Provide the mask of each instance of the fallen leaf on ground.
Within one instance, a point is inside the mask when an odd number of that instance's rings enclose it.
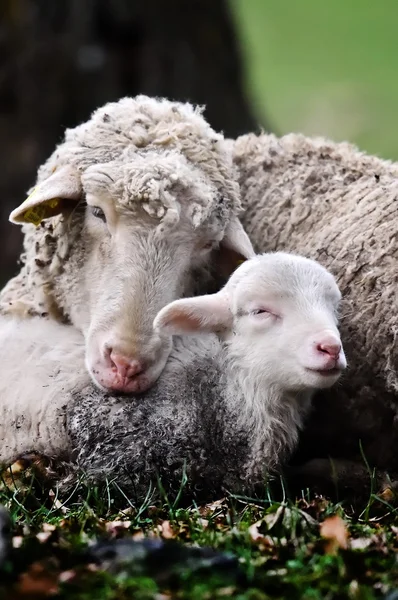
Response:
[[[170,523],[170,521],[166,520],[157,526],[161,534],[164,539],[172,539],[176,537],[176,535]]]
[[[36,534],[36,538],[42,543],[44,543],[48,540],[51,535],[51,532],[45,532],[43,531]]]
[[[349,534],[345,523],[340,516],[336,515],[326,519],[320,526],[320,535],[328,541],[325,547],[326,554],[335,554],[339,548],[347,549]]]
[[[273,545],[272,539],[267,535],[265,535],[259,531],[261,526],[264,526],[264,521],[260,520],[250,526],[248,529],[249,534],[252,541],[258,544],[266,545],[268,546]]]
[[[378,494],[378,496],[388,503],[392,503],[396,498],[396,494],[390,487],[386,487],[382,492]]]
[[[122,531],[126,530],[127,529],[131,526],[131,521],[114,521],[106,522],[105,525],[105,530],[113,535],[116,535]]]
[[[198,511],[199,513],[202,517],[206,517],[213,513],[222,508],[225,504],[226,499],[222,497],[222,499],[215,501],[212,503],[204,505],[199,507]]]
[[[20,596],[33,597],[39,594],[46,596],[54,595],[58,592],[57,575],[52,572],[44,565],[38,562],[31,565],[28,571],[22,574],[18,583],[16,586],[16,593]]]
[[[73,580],[76,576],[76,571],[72,570],[67,570],[69,571],[64,571],[61,573],[60,574],[58,580],[62,583],[67,583]]]
[[[14,536],[12,539],[12,546],[17,549],[21,547],[24,539],[23,536]]]
[[[364,549],[368,547],[372,544],[373,540],[372,537],[359,537],[361,538],[352,539],[350,542],[350,548],[353,549]]]

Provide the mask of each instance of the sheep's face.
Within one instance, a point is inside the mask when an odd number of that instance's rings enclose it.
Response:
[[[227,345],[230,364],[255,386],[274,387],[280,390],[294,392],[327,388],[336,382],[346,365],[346,361],[337,326],[337,312],[341,295],[332,275],[317,263],[306,258],[284,253],[276,253],[259,256],[243,264],[232,276],[223,290],[211,296],[175,301],[160,313],[155,322],[155,328],[175,333],[206,331],[218,332]]]
[[[205,229],[194,233],[187,223],[183,226],[181,222],[175,231],[162,231],[155,226],[137,225],[137,221],[127,214],[117,215],[110,205],[102,209],[88,207],[86,219],[86,234],[89,240],[89,250],[84,268],[89,307],[89,321],[85,324],[87,344],[86,361],[87,367],[95,382],[103,388],[130,393],[142,392],[153,384],[163,369],[171,348],[169,338],[162,338],[152,331],[152,323],[156,314],[165,304],[184,295],[187,290],[193,290],[195,270],[208,264],[214,241]]]
[[[153,320],[160,309],[175,299],[187,294],[194,295],[196,280],[204,278],[206,270],[222,250],[236,259],[254,254],[250,243],[236,217],[225,227],[219,205],[218,191],[195,168],[183,164],[180,155],[177,162],[157,155],[150,160],[147,155],[140,161],[135,157],[134,167],[115,165],[95,165],[87,169],[81,180],[87,205],[84,220],[84,259],[80,258],[78,288],[82,302],[73,302],[69,309],[72,322],[80,327],[86,336],[86,365],[95,383],[104,389],[126,393],[137,393],[145,391],[155,382],[164,367],[171,349],[170,339],[153,331]]]
[[[337,381],[346,365],[346,361],[337,325],[337,312],[341,296],[333,276],[317,263],[301,257],[280,253],[276,253],[259,257],[247,263],[232,277],[226,289],[229,294],[232,317],[231,328],[224,333],[232,353],[250,369],[253,377],[289,391],[300,391],[328,388]]]
[[[238,183],[234,180],[231,153],[225,148],[222,136],[213,132],[201,115],[201,111],[189,105],[139,96],[134,99],[126,98],[97,110],[88,122],[66,132],[64,144],[58,148],[39,172],[39,183],[32,193],[9,217],[12,222],[41,224],[44,219],[53,219],[44,260],[39,259],[40,279],[46,291],[40,299],[49,310],[61,312],[85,334],[87,366],[95,383],[104,388],[128,393],[140,392],[151,386],[161,372],[170,350],[170,342],[152,331],[152,322],[157,312],[169,302],[183,295],[195,295],[196,288],[206,291],[211,278],[203,279],[205,270],[211,265],[213,273],[228,277],[239,259],[254,255],[252,247],[236,217],[230,216],[240,208]],[[45,247],[46,224],[35,237],[39,248]]]

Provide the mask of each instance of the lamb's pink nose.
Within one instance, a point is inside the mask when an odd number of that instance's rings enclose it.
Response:
[[[112,350],[109,356],[111,361],[112,369],[115,372],[123,379],[130,379],[144,372],[145,368],[142,362],[138,360],[129,360],[124,356],[113,351]]]
[[[318,352],[325,354],[336,360],[338,360],[341,349],[341,343],[334,340],[324,340],[319,342],[316,347]]]

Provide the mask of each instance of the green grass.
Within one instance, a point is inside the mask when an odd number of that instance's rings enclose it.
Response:
[[[184,507],[171,498],[152,504],[150,496],[141,506],[134,506],[121,492],[116,483],[110,483],[101,490],[81,485],[61,503],[56,492],[28,471],[13,483],[9,478],[0,493],[0,501],[7,505],[12,516],[14,548],[0,578],[0,597],[9,599],[50,597],[101,600],[129,598],[163,600],[170,597],[204,599],[233,597],[242,600],[261,600],[271,598],[307,599],[364,598],[395,598],[392,594],[398,587],[398,514],[393,507],[372,497],[359,514],[318,497],[311,499],[306,495],[294,502],[287,499],[278,503],[266,492],[263,498],[250,499],[232,496],[209,505]],[[142,538],[157,538],[163,536],[169,545],[158,563],[132,552],[114,566],[113,573],[87,563],[84,552],[94,540],[134,539],[137,545]],[[213,548],[237,559],[239,564],[224,571],[198,557],[185,561],[184,557],[196,546]],[[184,543],[183,554],[176,557],[175,540]],[[337,520],[327,520],[337,514]]]
[[[398,2],[391,0],[376,2],[372,0],[334,0],[330,2],[315,0],[230,0],[245,59],[248,88],[260,118],[264,115],[278,133],[300,131],[309,135],[320,134],[339,140],[347,139],[356,143],[363,149],[387,158],[398,159],[398,138],[396,132],[398,97],[398,55],[397,44]]]

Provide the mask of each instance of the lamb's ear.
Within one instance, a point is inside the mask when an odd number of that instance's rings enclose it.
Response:
[[[76,170],[70,166],[63,166],[56,170],[48,179],[37,185],[27,199],[18,207],[11,212],[9,219],[12,223],[20,224],[25,223],[32,223],[37,226],[43,220],[58,214],[65,208],[65,204],[69,201],[78,202],[81,197],[82,189],[80,176]]]
[[[221,275],[228,278],[231,274],[241,263],[256,255],[250,240],[238,218],[234,215],[228,224],[218,252],[218,269]]]
[[[221,331],[231,326],[232,322],[232,315],[229,306],[228,296],[223,290],[217,293],[209,295],[177,300],[171,303],[165,307],[159,312],[154,321],[154,329],[171,334],[185,334],[190,333],[213,332]]]

